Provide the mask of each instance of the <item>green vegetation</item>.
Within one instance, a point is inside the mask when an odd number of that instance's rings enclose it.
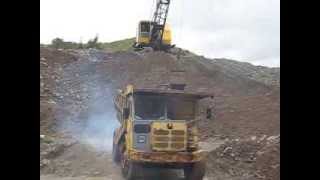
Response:
[[[87,44],[82,45],[82,43],[79,44],[80,48],[90,48],[101,49],[101,43],[98,42],[98,36],[97,36],[93,39],[88,41]]]
[[[54,139],[53,138],[48,136],[45,136],[41,138],[40,136],[40,142],[43,142],[49,144],[54,142]]]
[[[58,49],[81,49],[90,48],[101,49],[101,43],[98,42],[98,36],[97,36],[94,38],[89,40],[87,43],[83,44],[82,42],[78,43],[74,42],[69,42],[65,41],[61,38],[56,38],[51,41],[51,44],[47,45],[50,47]]]
[[[102,43],[102,49],[104,49],[115,52],[116,51],[124,51],[133,50],[132,46],[135,40],[135,38],[128,38],[130,39],[119,40],[121,41],[116,41],[109,43]]]
[[[40,47],[44,47],[45,46],[58,49],[87,49],[91,48],[98,49],[102,49],[114,52],[119,51],[124,51],[133,50],[132,45],[133,44],[135,39],[133,38],[126,39],[118,41],[111,42],[109,43],[105,43],[99,42],[98,36],[94,37],[96,38],[91,39],[86,43],[79,42],[81,43],[73,42],[69,42],[65,41],[61,38],[56,38],[51,41],[51,44],[46,45],[40,44]]]
[[[50,47],[58,49],[74,49],[79,48],[79,44],[74,42],[65,42],[63,39],[59,38],[55,38],[55,40],[54,38],[49,46]]]

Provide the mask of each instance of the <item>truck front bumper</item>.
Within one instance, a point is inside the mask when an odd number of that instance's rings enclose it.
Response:
[[[129,151],[129,159],[133,161],[140,162],[160,163],[193,163],[201,161],[205,159],[207,155],[207,152],[199,150],[200,151],[188,152],[143,152],[134,150],[130,150],[132,151]]]

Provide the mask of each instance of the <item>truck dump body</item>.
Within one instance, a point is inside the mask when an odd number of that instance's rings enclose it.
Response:
[[[180,96],[194,98],[199,99],[211,97],[213,98],[215,94],[201,91],[195,92],[186,92],[182,90],[171,89],[165,88],[160,88],[156,89],[150,88],[141,88],[139,89],[134,89],[132,92],[135,94],[143,94],[147,95],[148,93],[151,94],[157,94],[167,96]]]

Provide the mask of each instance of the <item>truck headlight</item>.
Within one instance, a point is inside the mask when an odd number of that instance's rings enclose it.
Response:
[[[138,135],[137,142],[140,143],[145,143],[146,141],[146,136],[144,135]]]

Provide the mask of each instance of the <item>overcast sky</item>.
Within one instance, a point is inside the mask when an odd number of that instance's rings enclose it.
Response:
[[[171,4],[167,22],[171,25],[173,36],[173,42],[178,46],[189,50],[209,58],[229,58],[241,61],[249,62],[256,65],[275,66],[280,66],[280,0],[171,0]],[[49,43],[54,37],[60,37],[67,41],[82,41],[84,42],[98,34],[100,41],[108,42],[133,37],[135,37],[137,24],[139,20],[150,20],[155,7],[155,0],[44,0],[40,0],[40,43]]]

